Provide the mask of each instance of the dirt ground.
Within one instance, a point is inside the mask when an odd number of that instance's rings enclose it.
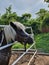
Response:
[[[29,65],[49,65],[49,56],[46,56],[38,55],[34,57],[36,58],[30,62],[32,63]],[[28,65],[28,63],[30,59],[30,58],[33,56],[28,54],[26,55],[16,64],[14,65]],[[11,64],[21,55],[19,54],[15,54],[11,56],[10,60],[9,65],[13,65]]]

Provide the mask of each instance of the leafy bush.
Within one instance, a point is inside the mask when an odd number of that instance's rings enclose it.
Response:
[[[40,33],[40,23],[36,22],[33,22],[31,25],[34,33],[37,34],[35,33]]]
[[[49,17],[46,17],[43,21],[42,26],[49,26]]]

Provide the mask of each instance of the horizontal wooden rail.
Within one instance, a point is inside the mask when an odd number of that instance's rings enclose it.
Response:
[[[12,54],[20,54],[24,53],[24,49],[12,49]],[[49,53],[44,53],[46,52],[41,51],[38,49],[37,48],[37,55],[49,56]],[[28,54],[32,54],[30,55],[34,54],[35,50],[36,52],[36,49],[31,49],[26,53]]]

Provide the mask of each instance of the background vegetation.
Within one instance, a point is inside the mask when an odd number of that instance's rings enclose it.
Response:
[[[37,16],[34,20],[34,17],[33,19],[30,13],[26,13],[21,15],[23,16],[19,16],[15,13],[17,12],[12,12],[12,6],[10,5],[7,9],[6,7],[6,12],[2,15],[0,15],[0,24],[5,24],[6,25],[10,23],[11,21],[15,22],[13,21],[18,21],[26,26],[31,26],[33,30],[34,33],[37,34],[42,32],[44,32],[44,31],[43,31],[44,27],[45,29],[49,28],[49,11],[44,9],[40,9],[36,14]],[[47,32],[49,32],[49,30],[46,30],[45,32]]]
[[[12,12],[12,6],[10,5],[7,9],[6,7],[6,12],[4,14],[0,14],[0,25],[6,25],[10,23],[12,21],[13,22],[17,21],[25,25],[26,26],[31,26],[35,35],[35,38],[37,49],[41,49],[46,52],[49,52],[49,11],[44,9],[41,9],[36,13],[37,17],[36,18],[32,18],[31,14],[29,13],[25,13],[21,15],[23,16],[18,16],[16,12]],[[18,43],[11,48],[23,48],[23,45],[22,45]],[[44,0],[47,2],[49,2],[49,0]],[[29,46],[30,45],[27,45],[27,49]]]

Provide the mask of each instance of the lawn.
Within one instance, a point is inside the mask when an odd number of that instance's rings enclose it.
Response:
[[[49,52],[49,33],[43,33],[41,34],[35,35],[35,37],[36,45],[37,49],[41,50],[45,52]],[[23,48],[24,48],[24,45],[20,44],[21,43],[16,43],[15,46],[14,44],[12,48],[18,48],[16,49],[20,48],[18,49]],[[27,44],[27,49],[30,45]]]

